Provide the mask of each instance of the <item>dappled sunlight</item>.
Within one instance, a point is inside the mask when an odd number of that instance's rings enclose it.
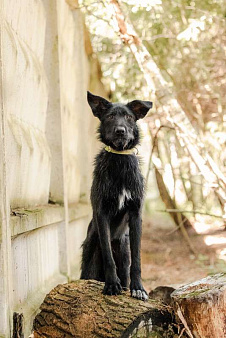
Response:
[[[224,271],[226,268],[226,264],[223,262],[226,262],[226,232],[223,230],[225,229],[223,223],[219,221],[209,223],[207,222],[206,222],[197,221],[193,223],[193,226],[196,232],[200,235],[205,235],[202,237],[203,241],[207,247],[214,251],[215,253],[214,252],[215,259],[211,258],[211,262],[210,266],[214,268],[218,267],[219,271]],[[201,216],[198,217],[201,219]]]
[[[195,230],[198,234],[206,234],[210,232],[222,230],[224,229],[222,222],[210,222],[212,223],[206,222],[206,221],[204,217],[203,216],[203,220],[195,221],[193,224],[193,226]],[[200,219],[202,218],[200,217],[199,217]]]
[[[180,40],[184,39],[188,41],[190,40],[197,41],[201,30],[202,32],[205,28],[205,22],[206,18],[207,17],[203,16],[199,19],[201,20],[190,20],[190,24],[189,25],[185,30],[181,32],[177,35],[177,39]]]
[[[204,242],[205,242],[207,246],[216,245],[226,244],[226,233],[225,236],[221,235],[209,235],[204,238]]]
[[[133,5],[134,11],[137,10],[138,10],[138,8],[142,6],[144,8],[148,9],[150,6],[150,8],[155,6],[158,5],[159,5],[163,2],[160,0],[152,0],[150,4],[150,1],[148,0],[129,0],[127,2],[129,5]]]
[[[168,188],[170,195],[173,196],[175,191],[175,186],[173,174],[171,166],[168,162],[165,166],[164,171],[163,177],[164,181]]]
[[[221,250],[217,250],[217,252],[219,259],[221,259],[225,261],[226,263],[226,248],[225,248]]]

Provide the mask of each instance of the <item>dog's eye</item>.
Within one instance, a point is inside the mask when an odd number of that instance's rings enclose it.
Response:
[[[114,119],[114,115],[108,115],[107,118],[109,120],[113,120]]]
[[[128,120],[132,120],[134,118],[130,115],[125,115],[125,118]]]

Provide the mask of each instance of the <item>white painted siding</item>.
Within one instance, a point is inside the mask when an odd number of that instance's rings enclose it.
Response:
[[[84,220],[87,226],[89,226],[88,225],[90,221],[90,217],[86,217],[86,218],[75,221],[70,222],[69,229],[69,240],[68,244],[69,248],[69,261],[71,273],[71,280],[75,280],[79,278],[80,272],[79,270],[81,261],[80,252],[81,244],[86,235],[86,232],[87,228],[84,224]]]
[[[100,96],[106,94],[98,75],[98,66],[96,58],[92,58],[92,50],[80,11],[71,9],[65,0],[1,0],[0,33],[0,178],[0,337],[11,337],[13,332],[13,311],[24,315],[23,336],[28,337],[31,332],[33,319],[46,293],[57,284],[79,277],[80,249],[90,219],[89,192],[91,181],[92,163],[97,144],[95,140],[96,121],[93,117],[86,101],[87,88]],[[56,204],[48,204],[49,200]]]
[[[55,275],[60,273],[59,266],[59,253],[58,244],[59,240],[58,235],[58,228],[57,223],[31,232],[24,233],[16,237],[12,242],[12,265],[13,277],[12,275],[13,283],[13,302],[18,305],[23,304],[31,293],[36,292],[39,286],[43,284]]]
[[[22,5],[21,1],[3,1],[3,5],[2,44],[3,80],[3,92],[4,110],[7,116],[8,125],[7,132],[7,166],[10,201],[11,207],[17,207],[44,204],[48,202],[50,174],[50,153],[45,134],[45,126],[48,97],[48,92],[47,81],[43,65],[43,61],[45,44],[45,34],[46,22],[45,13],[42,1],[35,1],[25,0]]]

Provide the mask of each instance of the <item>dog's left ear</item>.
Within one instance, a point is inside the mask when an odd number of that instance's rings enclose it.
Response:
[[[152,107],[153,103],[149,101],[133,100],[135,101],[130,102],[126,105],[135,115],[137,119],[140,119],[145,117],[145,116]]]

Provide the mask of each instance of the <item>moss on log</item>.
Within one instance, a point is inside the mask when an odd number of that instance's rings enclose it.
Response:
[[[55,338],[68,337],[74,337],[78,338],[83,337],[105,337],[109,338],[126,337],[173,337],[172,324],[172,314],[168,307],[155,300],[150,300],[146,302],[140,301],[131,297],[129,292],[124,292],[118,296],[106,296],[102,294],[103,287],[103,283],[92,280],[87,281],[81,280],[67,284],[59,285],[50,292],[46,297],[41,307],[41,311],[36,317],[34,321],[34,338],[47,337]]]
[[[192,338],[222,338],[226,337],[226,273],[223,273],[214,275],[184,286],[174,291],[171,295],[175,307],[175,311],[186,329],[187,334]]]

